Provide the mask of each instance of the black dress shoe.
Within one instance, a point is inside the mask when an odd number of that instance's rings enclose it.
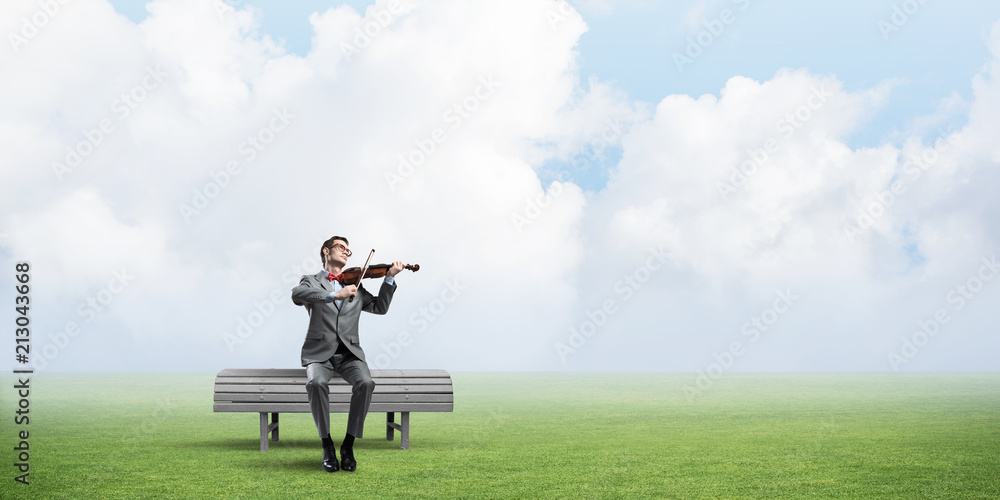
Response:
[[[353,455],[353,449],[346,449],[343,447],[341,447],[341,457],[342,467],[344,471],[352,472],[356,470],[357,463]]]
[[[340,469],[337,458],[335,452],[335,448],[332,446],[328,447],[324,446],[323,449],[323,463],[322,461],[323,469],[327,472],[336,472]]]

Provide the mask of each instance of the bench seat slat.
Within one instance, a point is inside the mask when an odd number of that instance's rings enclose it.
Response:
[[[268,385],[264,384],[252,385],[228,384],[217,384],[214,392],[235,393],[252,393],[256,394],[275,393],[290,393],[295,394],[300,393],[305,394],[305,385]],[[376,385],[373,393],[400,393],[404,394],[427,393],[437,393],[452,394],[453,390],[451,385]],[[329,393],[350,393],[352,389],[350,385],[329,385]]]
[[[295,413],[311,413],[308,403],[254,403],[252,409],[248,409],[249,403],[232,403],[218,402],[213,405],[213,412],[262,412]],[[378,403],[372,402],[369,409],[369,413],[376,412],[453,412],[453,403]],[[330,413],[349,413],[349,403],[330,403]]]
[[[307,394],[259,394],[237,393],[216,393],[213,401],[222,402],[255,403],[281,402],[308,403]],[[375,393],[372,397],[372,402],[453,402],[453,394],[381,394]],[[330,402],[350,402],[351,393],[330,394]]]
[[[217,377],[214,384],[263,384],[304,385],[307,381],[307,377]],[[408,377],[404,378],[396,377],[381,377],[373,376],[373,380],[378,384],[413,385],[434,385],[451,384],[451,379],[447,377],[430,377],[422,378]],[[347,383],[343,378],[335,377],[330,380],[329,385],[347,385]]]
[[[303,377],[305,372],[305,368],[285,369],[224,369],[219,372],[218,377],[262,377]],[[402,369],[398,370],[384,369],[377,369],[375,370],[370,370],[373,378],[382,377],[450,377],[449,373],[445,370],[427,369]]]

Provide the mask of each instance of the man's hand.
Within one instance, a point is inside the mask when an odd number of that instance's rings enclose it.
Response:
[[[387,270],[386,275],[389,277],[393,277],[399,273],[403,270],[405,264],[401,261],[395,261],[389,269]]]
[[[357,285],[348,285],[338,290],[334,295],[334,300],[341,300],[349,298],[355,296],[357,293]]]

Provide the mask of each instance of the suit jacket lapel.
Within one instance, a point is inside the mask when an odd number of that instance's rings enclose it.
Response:
[[[332,291],[332,287],[327,278],[328,274],[326,271],[322,271],[314,275],[315,278],[322,288],[328,291]]]
[[[325,271],[321,271],[315,275],[316,280],[317,280],[322,288],[328,292],[333,292],[333,288],[331,283],[328,278],[328,272],[324,270]],[[337,305],[336,301],[331,302],[337,310],[341,312],[341,307]]]

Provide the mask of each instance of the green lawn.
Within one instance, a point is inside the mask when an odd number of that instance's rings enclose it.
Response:
[[[366,439],[357,442],[358,472],[327,474],[320,467],[321,451],[310,414],[282,414],[281,440],[265,453],[259,451],[257,414],[212,413],[213,374],[41,374],[31,384],[30,486],[14,483],[14,391],[9,373],[2,380],[3,498],[87,498],[183,497],[192,498],[448,498],[1000,498],[1000,374],[728,374],[690,402],[681,388],[694,382],[693,374],[596,374],[454,373],[455,413],[412,414],[410,451],[384,439],[384,413],[369,414]],[[344,413],[332,417],[338,446],[346,421]]]

